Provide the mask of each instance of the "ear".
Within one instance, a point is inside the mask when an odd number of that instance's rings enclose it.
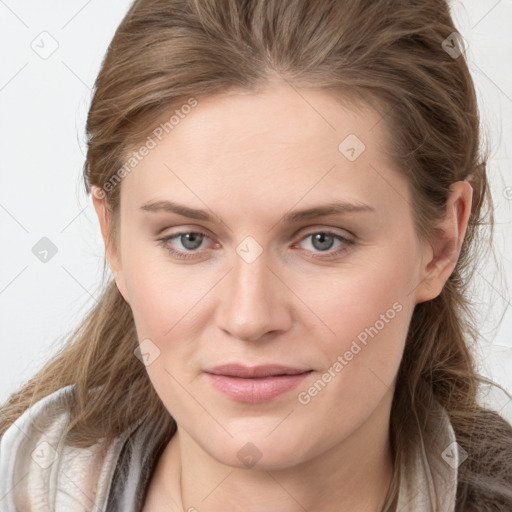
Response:
[[[437,224],[434,239],[428,246],[424,252],[420,278],[420,283],[416,288],[416,303],[424,302],[435,298],[440,294],[446,282],[455,268],[466,231],[471,210],[473,189],[468,181],[459,181],[451,185],[444,218]]]
[[[108,235],[111,218],[111,210],[109,209],[105,194],[103,190],[96,186],[91,186],[91,195],[100,226],[101,232],[105,247],[105,253],[114,277],[117,286],[125,301],[129,303],[128,296],[125,283],[120,255],[114,241],[109,239]]]

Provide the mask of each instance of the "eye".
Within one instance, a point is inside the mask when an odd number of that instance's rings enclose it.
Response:
[[[185,249],[189,250],[193,250],[198,249],[201,245],[204,239],[205,234],[201,233],[192,232],[188,233],[181,233],[177,235],[179,241]]]
[[[164,247],[169,254],[178,259],[184,259],[197,258],[204,248],[203,243],[211,238],[206,233],[198,231],[182,231],[160,239],[158,241],[160,245]],[[300,241],[301,242],[311,238],[310,247],[305,251],[313,253],[312,258],[332,258],[340,255],[347,250],[354,242],[348,238],[332,231],[316,231],[303,236]],[[337,250],[332,251],[329,250],[338,242]],[[216,244],[217,248],[220,245]]]
[[[196,257],[195,253],[199,249],[206,238],[209,238],[207,234],[203,232],[198,232],[191,231],[187,232],[179,232],[158,240],[159,242],[172,256],[182,259],[186,259]],[[176,239],[181,246],[185,250],[175,249],[168,243]]]
[[[317,258],[330,257],[335,257],[346,251],[354,242],[348,238],[337,233],[329,231],[317,231],[308,234],[301,239],[301,243],[308,239],[312,239],[308,245],[313,248],[307,250],[314,253],[326,253],[326,255],[317,256],[313,253],[312,256]],[[336,243],[336,240],[338,243],[337,250],[329,252]]]

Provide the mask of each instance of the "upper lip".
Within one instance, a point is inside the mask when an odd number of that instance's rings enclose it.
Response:
[[[252,378],[272,376],[283,375],[292,375],[301,374],[312,370],[309,369],[305,369],[289,367],[281,365],[269,364],[270,365],[249,366],[233,363],[213,367],[205,371],[206,373],[245,378]]]

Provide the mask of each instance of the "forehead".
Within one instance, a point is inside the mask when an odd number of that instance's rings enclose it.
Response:
[[[169,133],[164,133],[164,138],[172,145],[171,139],[175,140],[175,150],[187,151],[189,158],[201,158],[231,151],[264,154],[269,157],[282,155],[287,149],[299,155],[311,154],[317,157],[319,152],[338,150],[339,142],[346,136],[354,132],[365,144],[385,149],[385,136],[389,133],[380,126],[381,115],[369,106],[350,98],[317,89],[297,89],[287,84],[277,83],[258,92],[235,90],[226,93],[197,99],[197,106],[190,110]],[[158,120],[163,123],[173,117],[167,112]],[[205,144],[210,141],[216,144]],[[277,155],[272,154],[276,149]]]
[[[202,207],[201,198],[209,198],[234,200],[233,194],[244,194],[248,200],[252,196],[264,197],[270,202],[277,204],[281,201],[293,202],[308,194],[313,200],[315,192],[336,199],[344,194],[358,196],[375,195],[375,185],[387,179],[382,175],[394,172],[392,163],[386,152],[388,133],[380,114],[371,108],[317,89],[296,89],[286,84],[278,84],[258,92],[236,91],[197,99],[197,104],[192,108],[170,110],[155,121],[155,130],[149,133],[154,145],[123,180],[122,202],[139,202],[183,194],[197,207]],[[154,135],[163,131],[160,139]],[[174,115],[172,127],[170,121]]]

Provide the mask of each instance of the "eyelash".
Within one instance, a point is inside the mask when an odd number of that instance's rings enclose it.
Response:
[[[201,235],[204,237],[209,238],[208,234],[201,231],[181,231],[160,239],[158,239],[159,244],[172,256],[184,260],[194,258],[196,257],[196,252],[187,252],[178,251],[169,247],[167,243],[171,240],[177,238],[182,235],[189,234],[194,234]],[[317,256],[312,253],[312,257],[318,259],[331,259],[335,258],[348,250],[348,246],[353,245],[353,241],[337,233],[330,231],[319,230],[311,232],[303,236],[300,240],[300,242],[316,234],[320,234],[332,236],[342,242],[343,244],[340,249],[333,251],[335,252],[328,253],[328,256]]]

